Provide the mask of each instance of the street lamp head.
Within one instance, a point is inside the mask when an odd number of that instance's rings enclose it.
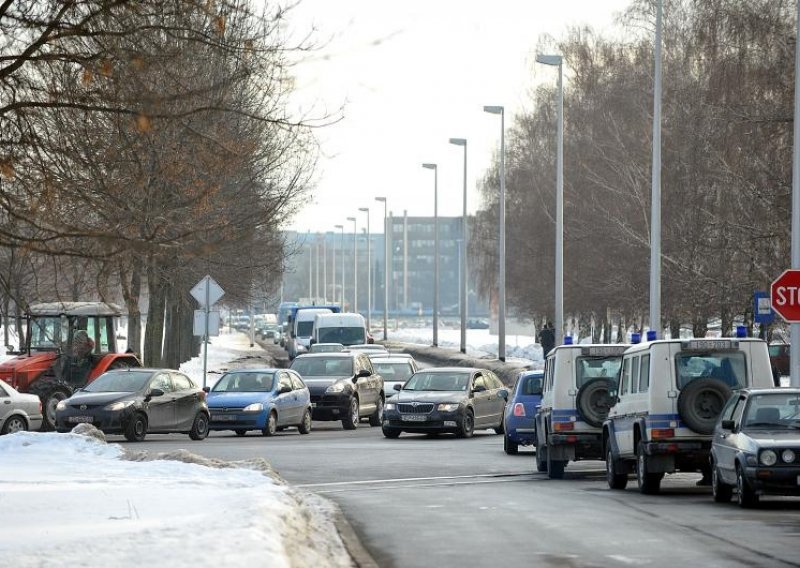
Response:
[[[344,229],[344,226],[342,225],[336,224],[338,225],[334,225],[334,228],[339,229]]]
[[[562,65],[563,59],[561,55],[544,55],[540,54],[536,56],[536,62],[542,64],[554,66],[558,66]]]
[[[484,106],[483,109],[485,112],[493,114],[503,114],[504,112],[504,107],[502,106]]]
[[[437,168],[437,164],[433,163],[423,163],[422,166],[423,168],[436,170]]]
[[[357,210],[364,212],[369,212],[369,208],[365,207],[361,207]]]
[[[463,138],[450,138],[448,143],[453,144],[459,146],[466,146],[467,144],[467,140]]]
[[[354,217],[347,217],[348,222],[349,221],[356,222],[356,218]]]
[[[384,202],[384,204],[387,200],[386,197],[375,197],[375,200],[379,202]]]

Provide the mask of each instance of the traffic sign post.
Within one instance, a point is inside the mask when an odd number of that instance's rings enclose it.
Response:
[[[194,335],[202,335],[204,347],[203,358],[203,388],[206,388],[207,378],[207,351],[208,347],[212,315],[217,315],[214,319],[215,335],[219,334],[219,312],[212,312],[210,308],[215,303],[224,295],[224,291],[209,274],[207,275],[190,290],[191,295],[197,300],[202,309],[195,312],[195,324]],[[198,312],[201,312],[203,321],[202,325],[198,326]]]

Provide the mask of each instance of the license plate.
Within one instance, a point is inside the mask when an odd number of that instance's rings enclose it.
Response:
[[[423,422],[427,421],[427,416],[423,415],[401,415],[401,420],[403,421],[414,422]]]
[[[237,416],[233,415],[213,415],[212,413],[211,420],[214,421],[233,421],[237,420]]]
[[[67,421],[71,423],[92,423],[93,421],[93,417],[91,416],[72,416],[67,418]]]

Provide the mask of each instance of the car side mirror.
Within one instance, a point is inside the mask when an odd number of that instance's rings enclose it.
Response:
[[[317,343],[315,339],[311,338],[309,343],[311,344],[309,345],[313,345]]]
[[[402,389],[402,385],[396,383],[393,387],[394,390],[399,392]]]
[[[485,386],[479,385],[474,387],[472,392],[475,393],[485,392],[487,390]]]
[[[722,420],[720,425],[722,429],[726,430],[733,431],[735,427],[735,422],[732,420]]]
[[[505,389],[500,389],[497,394],[498,394],[498,398],[501,398],[507,401],[508,399],[508,391]]]
[[[365,377],[370,377],[372,373],[367,369],[362,369],[357,373],[356,378]]]
[[[283,385],[279,390],[279,394],[283,394],[288,393],[292,391],[292,388],[286,385]]]
[[[209,393],[211,389],[209,388],[211,387],[206,386],[202,388],[203,391],[207,393]]]
[[[152,388],[148,395],[148,398],[159,397],[164,395],[165,394],[163,390],[158,388]]]

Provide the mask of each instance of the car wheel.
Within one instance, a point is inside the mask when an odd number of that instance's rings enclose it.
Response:
[[[14,433],[22,431],[26,431],[28,429],[26,420],[21,416],[15,415],[8,418],[5,422],[0,433],[1,434],[7,434]]]
[[[640,442],[638,446],[636,471],[637,477],[637,482],[639,490],[642,494],[653,495],[658,494],[660,490],[660,484],[663,478],[663,473],[652,473],[648,472],[648,461],[643,442]]]
[[[501,419],[499,424],[494,430],[497,435],[500,435],[505,433],[504,419],[502,417],[505,413],[505,409],[501,415]]]
[[[310,433],[312,426],[312,419],[311,410],[307,409],[303,415],[303,419],[301,423],[298,427],[299,433],[305,435]]]
[[[511,455],[517,455],[519,447],[517,443],[513,442],[509,439],[507,433],[504,437],[504,450],[506,454]]]
[[[136,413],[129,422],[127,426],[124,434],[127,440],[133,442],[140,442],[144,440],[147,433],[147,417],[141,413]]]
[[[384,401],[382,397],[378,401],[376,410],[369,418],[369,424],[374,427],[382,425],[382,421],[384,408]]]
[[[614,459],[611,449],[608,449],[606,456],[606,468],[607,482],[610,489],[618,490],[622,490],[626,488],[628,481],[628,477],[627,473],[618,473],[617,470],[618,461]]]
[[[750,486],[745,478],[741,467],[737,466],[736,470],[737,478],[737,502],[741,508],[752,508],[758,505],[759,501],[759,497]]]
[[[718,469],[715,464],[714,466],[712,466],[711,478],[713,500],[718,503],[725,503],[731,500],[733,491],[733,487],[721,481],[718,471]]]
[[[262,436],[273,436],[277,431],[277,414],[273,411],[271,411],[268,416],[266,426],[262,430]]]
[[[359,412],[359,401],[357,397],[353,396],[350,400],[349,410],[346,416],[342,420],[342,425],[345,430],[353,430],[357,428],[360,419]]]
[[[198,412],[195,418],[191,429],[189,433],[190,438],[197,441],[205,439],[208,435],[209,431],[208,415],[203,412]]]
[[[238,430],[235,430],[236,435],[240,437],[246,435],[246,430],[240,429],[236,429]]]
[[[398,429],[387,428],[383,428],[382,430],[383,434],[386,438],[395,439],[399,437],[402,431]]]
[[[474,417],[472,409],[467,409],[464,414],[457,435],[460,438],[469,438],[473,436],[474,430]]]
[[[548,451],[547,458],[547,474],[550,479],[563,479],[565,469],[567,462],[562,460],[553,460]]]
[[[536,449],[535,460],[536,458],[536,467],[538,472],[547,472],[547,448],[543,446],[541,447],[537,446]]]

